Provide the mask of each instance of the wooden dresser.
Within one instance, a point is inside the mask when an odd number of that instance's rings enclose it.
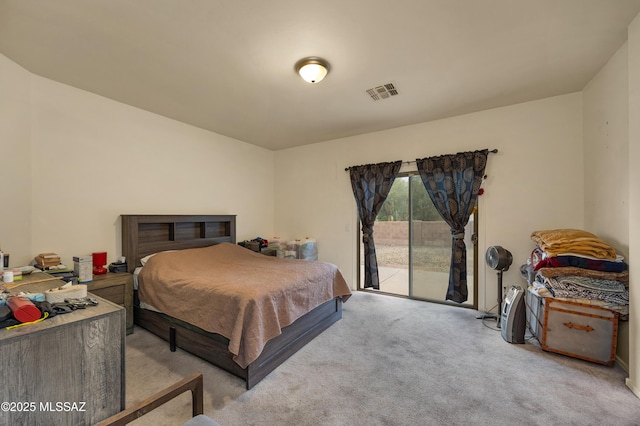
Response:
[[[125,308],[97,296],[98,305],[9,330],[0,329],[0,370],[2,374],[2,385],[0,389],[0,401],[3,405],[0,414],[0,425],[90,425],[125,409]],[[50,288],[63,285],[63,281],[53,280],[34,286],[20,287],[20,291],[44,291],[45,287]]]
[[[87,291],[93,294],[108,300],[125,308],[126,312],[126,328],[127,334],[133,333],[134,322],[133,319],[133,278],[132,274],[124,272],[118,273],[109,273],[99,275],[93,275],[93,281],[81,283],[87,286]],[[17,291],[25,291],[26,286],[32,286],[36,283],[44,283],[53,280],[57,280],[56,277],[46,272],[39,272],[27,275],[20,281],[14,283],[8,288],[13,288]],[[62,284],[43,284],[39,286],[46,289],[61,285]]]
[[[93,276],[93,281],[85,283],[89,292],[98,296],[104,298],[124,307],[126,310],[126,328],[127,334],[133,333],[133,328],[134,324],[133,317],[133,275],[125,272],[117,273],[110,272],[106,274]]]

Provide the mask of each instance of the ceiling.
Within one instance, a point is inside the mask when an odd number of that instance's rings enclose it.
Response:
[[[0,52],[32,73],[236,139],[275,150],[382,130],[581,90],[625,41],[627,26],[640,11],[640,0],[235,0],[0,0]],[[323,82],[311,85],[295,74],[294,63],[306,56],[320,56],[330,63],[330,72]],[[399,94],[376,102],[367,94],[367,89],[393,82]]]

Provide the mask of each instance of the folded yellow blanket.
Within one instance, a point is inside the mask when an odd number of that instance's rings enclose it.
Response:
[[[592,233],[583,230],[571,229],[556,229],[554,230],[542,230],[532,232],[531,238],[547,255],[551,257],[564,254],[575,254],[595,257],[601,259],[612,260],[616,260],[616,252],[613,247]]]

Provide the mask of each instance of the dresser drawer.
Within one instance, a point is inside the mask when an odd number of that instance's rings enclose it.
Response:
[[[124,285],[120,286],[115,286],[98,289],[94,290],[90,290],[90,292],[98,296],[108,300],[114,303],[124,306],[124,301],[125,303],[124,296],[125,286]]]
[[[87,283],[87,290],[91,293],[117,304],[124,306],[126,310],[126,320],[127,334],[133,333],[133,279],[131,274],[127,273],[115,273],[110,272],[100,275],[94,275],[92,281]]]

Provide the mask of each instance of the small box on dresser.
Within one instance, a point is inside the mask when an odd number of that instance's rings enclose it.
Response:
[[[99,275],[94,275],[92,281],[86,283],[88,292],[92,293],[124,307],[126,311],[126,333],[129,334],[133,333],[133,278],[132,274],[123,272],[121,273],[109,273]]]
[[[85,283],[91,281],[93,277],[92,270],[92,257],[89,255],[85,256],[73,256],[74,266],[74,272],[78,277],[78,283]]]

